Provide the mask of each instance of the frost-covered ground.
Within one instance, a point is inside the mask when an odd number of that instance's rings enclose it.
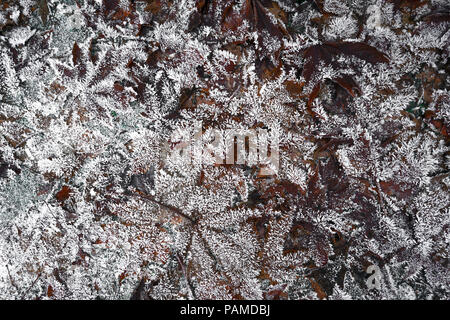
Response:
[[[450,8],[447,0],[145,0],[0,0],[0,299],[298,299],[449,299],[449,156],[450,82],[449,75]],[[176,133],[200,125],[206,138],[212,130],[245,129],[268,129],[279,138],[279,171],[271,176],[262,175],[260,164],[207,164],[169,162],[165,156],[182,143]],[[381,272],[374,281],[365,270],[374,264]],[[380,289],[371,287],[378,280]]]

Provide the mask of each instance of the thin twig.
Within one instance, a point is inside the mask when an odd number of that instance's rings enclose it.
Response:
[[[138,195],[143,198],[148,200],[165,208],[168,209],[173,212],[188,220],[192,223],[195,224],[197,221],[193,218],[184,213],[183,211],[178,208],[175,207],[164,203],[147,194],[145,194],[142,192],[138,191]]]
[[[36,278],[31,285],[24,293],[21,298],[21,299],[25,299],[24,298],[36,283],[37,281],[40,277],[42,273],[43,272],[39,272],[38,276]]]
[[[15,287],[17,291],[20,291],[18,287],[15,283],[14,280],[13,280],[11,275],[10,272],[8,265],[6,265],[7,270],[9,278],[10,278],[11,284]]]

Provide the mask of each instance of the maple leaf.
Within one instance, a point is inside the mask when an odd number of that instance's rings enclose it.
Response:
[[[195,17],[196,21],[194,25],[197,26],[203,23],[211,26],[219,24],[222,32],[226,33],[232,31],[241,31],[243,24],[248,23],[249,27],[248,32],[257,32],[258,36],[258,51],[264,56],[270,53],[263,51],[267,44],[264,39],[267,32],[271,39],[277,39],[282,47],[282,38],[289,34],[287,31],[282,20],[285,15],[276,2],[265,0],[246,0],[239,11],[235,10],[235,2],[223,4],[219,1],[215,0],[199,0],[197,4],[198,11],[201,15],[200,21],[197,13]],[[223,5],[222,12],[223,12],[219,21],[213,18],[214,13]]]
[[[354,56],[372,64],[381,63],[388,63],[389,61],[387,56],[375,48],[365,43],[359,42],[326,42],[321,44],[315,45],[308,48],[303,52],[303,57],[306,61],[303,67],[302,75],[307,83],[311,81],[320,63],[330,64],[337,69],[340,68],[340,64],[333,59],[340,55]],[[349,95],[353,97],[361,91],[355,81],[348,75],[343,75],[330,79],[345,90]],[[309,96],[308,107],[310,107],[314,99],[318,96],[321,85],[319,81],[313,88]]]
[[[264,0],[246,0],[244,5],[238,14],[234,13],[231,5],[227,6],[224,12],[222,28],[224,30],[236,30],[246,19],[250,24],[253,31],[261,32],[265,29],[270,35],[281,38],[286,31],[282,26],[273,22],[269,15],[267,6],[273,5],[272,1]]]

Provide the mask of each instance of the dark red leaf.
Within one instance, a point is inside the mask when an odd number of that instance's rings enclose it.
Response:
[[[386,55],[375,48],[365,43],[359,42],[343,42],[341,43],[328,43],[327,46],[331,47],[335,46],[341,53],[348,55],[352,55],[373,64],[380,63],[387,63],[390,61]]]
[[[71,191],[71,189],[67,186],[63,186],[61,190],[56,194],[56,197],[58,201],[62,202],[68,199],[70,195]]]
[[[49,298],[54,296],[54,290],[52,286],[50,285],[48,285],[47,291],[47,295]]]

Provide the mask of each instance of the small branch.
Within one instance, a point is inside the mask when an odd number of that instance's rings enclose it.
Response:
[[[175,207],[164,203],[147,194],[145,194],[142,192],[138,191],[138,195],[143,198],[161,206],[175,213],[188,220],[193,224],[194,224],[198,221],[184,213],[183,211],[178,208]]]
[[[187,271],[183,262],[179,256],[178,252],[175,254],[178,261],[181,267],[182,271],[183,274],[185,278],[187,283],[188,283],[189,288],[194,299],[197,299],[195,292],[195,290],[192,285],[189,278],[188,279]]]
[[[15,287],[18,292],[20,292],[19,288],[18,287],[15,283],[14,280],[13,280],[11,275],[10,272],[8,265],[6,265],[7,270],[8,274],[11,284]]]
[[[22,301],[28,293],[33,287],[36,283],[37,281],[40,277],[42,273],[43,272],[39,272],[38,276],[36,278],[31,285],[24,293],[21,298]]]

